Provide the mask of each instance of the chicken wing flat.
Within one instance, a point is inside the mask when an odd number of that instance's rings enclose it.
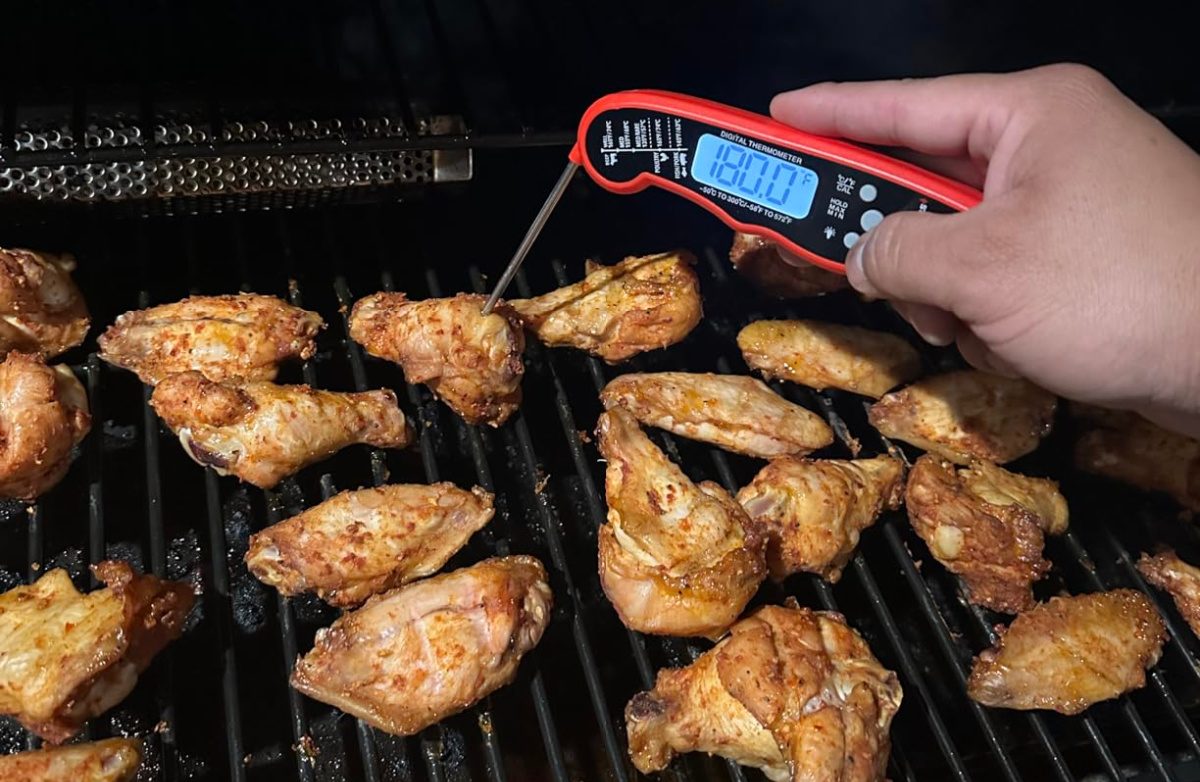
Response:
[[[1184,561],[1173,551],[1166,551],[1153,556],[1143,554],[1138,564],[1138,569],[1148,582],[1170,594],[1179,612],[1189,624],[1195,634],[1200,635],[1200,569]]]
[[[1019,615],[1006,630],[1002,630],[997,645],[978,656],[968,681],[968,696],[984,705],[1024,710],[1049,709],[1071,716],[1097,703],[1145,685],[1145,670],[1157,662],[1167,632],[1149,600],[1139,592],[1125,588],[1107,592],[1069,597],[1056,597]]]
[[[0,754],[0,778],[12,782],[127,782],[133,779],[141,759],[141,741],[135,738],[111,738],[105,740],[43,749],[4,756]]]
[[[401,364],[408,383],[423,383],[468,423],[500,426],[520,406],[523,365],[524,337],[518,319],[506,302],[500,302],[488,316],[480,314],[487,297],[464,293],[454,297],[411,301],[402,293],[380,292],[356,302],[350,320],[350,335],[372,355]]]
[[[686,668],[660,670],[654,689],[635,695],[625,709],[630,754],[637,769],[646,774],[664,769],[676,754],[697,751],[718,755],[761,770],[772,782],[875,782],[883,779],[890,746],[889,725],[903,698],[896,674],[883,668],[860,636],[838,614],[793,607],[765,606],[734,625],[728,636]]]
[[[38,357],[13,351],[0,364],[0,496],[29,500],[41,495],[59,482],[69,469],[72,448],[84,438],[90,429],[87,394],[70,369],[64,366],[49,367]]]
[[[848,282],[845,276],[830,272],[808,263],[792,264],[782,258],[776,245],[756,235],[744,233],[735,233],[729,257],[734,267],[766,293],[777,298],[789,299],[811,297],[847,288]]]
[[[862,530],[872,525],[883,510],[899,508],[903,492],[904,464],[889,455],[853,461],[815,460],[791,457],[776,459],[760,471],[750,483],[739,492],[737,498],[761,536],[767,539],[766,558],[771,577],[778,581],[796,572],[810,572],[836,583],[857,545]]]
[[[735,621],[764,578],[763,542],[738,504],[723,488],[711,483],[694,484],[646,437],[631,414],[620,407],[602,414],[598,425],[599,449],[607,461],[606,478],[607,522],[599,531],[599,568],[602,587],[625,625],[641,632],[679,636],[716,636]]]
[[[672,372],[627,374],[610,381],[601,393],[601,400],[607,410],[617,406],[629,410],[641,423],[661,428],[682,436],[716,445],[732,452],[764,458],[807,453],[832,444],[834,433],[821,417],[782,398],[759,380],[745,376]]]
[[[877,398],[896,386],[917,377],[921,371],[920,356],[911,345],[895,335],[854,327],[822,322],[798,320],[764,320],[751,323],[742,329],[736,339],[747,365],[769,378],[778,378],[817,389],[836,388]]]
[[[974,370],[960,370],[932,377],[885,396],[870,408],[869,419],[882,435],[904,441],[960,464],[966,464],[974,459],[998,463],[1008,462],[1033,451],[1050,429],[1056,405],[1055,396],[1023,380],[1002,377]]]
[[[261,488],[271,488],[283,478],[350,445],[365,444],[380,448],[401,448],[410,443],[412,434],[391,390],[380,390],[358,393],[340,393],[316,390],[304,385],[282,386],[268,382],[236,383],[214,383],[195,371],[169,376],[156,387],[150,401],[158,415],[178,435],[186,452],[198,463],[212,468],[222,475],[232,475]]]
[[[238,295],[194,296],[181,301],[122,314],[99,339],[100,357],[109,363],[135,372],[144,383],[155,385],[168,375],[193,370],[216,382],[229,380],[266,381],[275,380],[279,362],[291,358],[311,359],[316,350],[315,337],[325,324],[318,314],[289,305],[276,297],[243,293]]]
[[[473,566],[417,582],[369,600],[361,608],[343,615],[329,628],[317,632],[314,648],[297,662],[291,680],[294,687],[310,697],[332,705],[388,733],[407,736],[463,710],[513,679],[522,656],[538,644],[551,616],[552,596],[542,564],[530,556],[513,556],[486,560]]]
[[[493,495],[479,488],[466,491],[446,482],[429,485],[392,485],[342,493],[316,506],[251,536],[245,562],[256,577],[288,596],[312,591],[333,606],[348,607],[362,603],[367,597],[437,572],[473,533],[485,526],[493,516]]]
[[[87,594],[78,593],[65,570],[53,569],[31,585],[17,587],[0,595],[0,714],[14,715],[27,729],[54,744],[74,736],[85,721],[106,711],[126,697],[154,656],[170,641],[178,637],[194,599],[190,585],[161,580],[149,575],[135,575],[126,563],[105,560],[92,568],[106,587]]]
[[[584,350],[612,364],[624,361],[640,353],[669,346],[681,341],[701,321],[702,308],[698,279],[691,267],[696,260],[689,252],[678,251],[639,257],[629,257],[610,267],[588,261],[585,280],[531,299],[509,301],[527,327],[545,344],[553,347],[566,346]]]
[[[34,252],[29,250],[0,248],[0,358],[13,349],[53,357],[81,343],[86,336],[90,323],[86,303],[70,275],[76,265],[73,256]]]
[[[983,461],[961,469],[930,454],[917,459],[909,478],[906,501],[911,524],[941,564],[960,578],[971,603],[1005,613],[1018,613],[1035,605],[1031,585],[1042,578],[1052,565],[1042,557],[1044,533],[1057,534],[1066,530],[1068,519],[1067,503],[1053,481],[1018,475]]]

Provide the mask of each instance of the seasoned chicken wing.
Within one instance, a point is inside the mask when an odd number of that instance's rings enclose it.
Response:
[[[1017,613],[1035,605],[1031,585],[1042,578],[1052,565],[1042,557],[1043,533],[1058,534],[1066,530],[1068,519],[1067,503],[1053,481],[1014,474],[990,463],[978,462],[961,469],[930,454],[917,459],[909,478],[906,500],[911,523],[940,564],[960,577],[970,602],[1003,613]]]
[[[976,459],[998,463],[1008,462],[1033,451],[1050,429],[1056,405],[1055,396],[1024,380],[1002,377],[974,370],[960,370],[932,377],[885,396],[871,407],[868,419],[883,435],[904,441],[960,464]]]
[[[817,389],[836,388],[877,398],[891,389],[918,376],[921,370],[919,355],[911,345],[895,335],[849,326],[805,320],[762,320],[751,323],[742,329],[737,340],[747,365],[769,378],[782,379]]]
[[[736,496],[753,524],[767,541],[767,562],[771,577],[778,581],[795,572],[810,572],[836,583],[858,544],[861,531],[874,523],[882,511],[899,507],[903,491],[904,464],[889,455],[850,461],[836,460],[817,460],[789,457],[773,460]]]
[[[135,738],[111,738],[105,740],[43,749],[4,756],[0,754],[0,778],[12,782],[128,782],[133,779],[141,758],[141,741]]]
[[[88,311],[82,295],[71,277],[76,262],[72,256],[34,252],[29,250],[0,248],[0,360],[10,351],[17,350],[53,357],[81,343],[86,336],[90,323]]]
[[[423,383],[468,423],[500,426],[520,406],[523,365],[524,336],[517,318],[506,302],[499,302],[488,316],[480,314],[487,297],[464,293],[454,297],[411,301],[402,293],[378,292],[355,303],[350,320],[350,335],[373,355],[401,364],[408,383]]]
[[[697,277],[691,267],[695,262],[695,257],[683,250],[640,257],[629,257],[610,267],[588,261],[584,280],[531,299],[509,301],[528,328],[544,343],[552,347],[567,346],[587,351],[614,365],[640,353],[669,346],[681,341],[699,322],[702,316],[702,304]]]
[[[821,417],[780,397],[761,381],[745,376],[673,372],[625,374],[610,381],[602,392],[601,399],[606,409],[619,406],[629,410],[641,423],[662,428],[682,436],[714,444],[734,452],[763,458],[808,453],[833,443],[833,433]]]
[[[654,689],[635,695],[625,710],[630,754],[637,769],[648,774],[665,768],[677,753],[699,751],[718,755],[761,770],[772,782],[875,782],[883,779],[890,746],[889,727],[903,697],[896,675],[882,667],[861,637],[837,614],[796,607],[794,603],[789,607],[765,606],[734,625],[726,638],[685,668],[660,670]]]
[[[237,383],[214,383],[195,371],[168,376],[155,388],[150,403],[169,428],[178,435],[186,452],[198,463],[212,468],[222,475],[232,475],[261,488],[271,488],[283,478],[350,445],[362,443],[381,448],[400,448],[408,445],[413,436],[391,390],[380,390],[357,393],[340,393],[316,390],[304,385],[282,386],[267,382]]]
[[[1077,714],[1097,703],[1145,685],[1145,670],[1157,663],[1167,632],[1149,600],[1139,592],[1125,588],[1107,592],[1068,597],[1055,597],[1019,615],[1000,635],[996,645],[978,656],[968,681],[968,696],[984,705],[1025,710],[1048,709],[1069,715]]]
[[[597,430],[600,450],[607,461],[606,478],[607,523],[599,531],[599,568],[602,587],[625,625],[641,632],[679,636],[717,636],[737,618],[764,578],[763,541],[733,497],[714,483],[693,484],[647,437],[629,412],[620,407],[601,414]]]
[[[781,257],[777,246],[759,236],[746,233],[735,233],[730,253],[730,260],[736,269],[768,294],[780,298],[801,298],[821,295],[848,287],[847,278],[808,263],[793,264],[786,261]]]
[[[251,536],[245,562],[255,576],[289,597],[312,590],[331,605],[342,607],[357,605],[371,595],[435,573],[460,549],[472,534],[486,525],[493,516],[493,495],[478,487],[469,492],[445,482],[431,485],[394,485],[344,492],[316,506]]]
[[[372,598],[360,608],[343,615],[329,628],[318,631],[313,649],[296,663],[291,682],[295,689],[362,719],[381,730],[396,735],[410,735],[464,709],[512,680],[522,657],[538,643],[550,619],[552,596],[542,564],[530,556],[513,556],[486,560],[473,566],[423,580]]]
[[[41,358],[13,351],[0,364],[0,498],[32,499],[47,491],[61,480],[70,466],[72,448],[84,438],[90,429],[88,402],[85,391],[70,369],[64,366],[48,367]]]
[[[1178,610],[1195,633],[1200,637],[1200,569],[1184,561],[1173,551],[1166,551],[1153,556],[1143,554],[1138,563],[1138,569],[1148,582],[1170,594]]]
[[[325,324],[318,314],[289,305],[276,297],[247,293],[233,295],[193,296],[181,301],[122,314],[99,339],[100,357],[109,363],[135,372],[143,382],[154,385],[170,374],[196,370],[215,383],[229,380],[268,381],[275,379],[279,362],[289,358],[311,359],[316,350],[315,336]]]
[[[78,593],[64,569],[51,570],[32,585],[17,587],[0,595],[0,714],[14,715],[28,730],[55,744],[73,736],[85,721],[106,711],[130,694],[140,673],[167,643],[178,636],[195,596],[187,584],[160,580],[150,575],[136,575],[124,562],[106,561],[92,567],[96,576],[108,586],[87,594]]]

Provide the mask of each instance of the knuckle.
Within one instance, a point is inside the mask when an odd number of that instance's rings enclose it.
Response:
[[[1060,104],[1064,101],[1077,106],[1092,107],[1116,90],[1105,76],[1092,67],[1077,63],[1060,63],[1037,69],[1039,76],[1034,83],[1034,88],[1041,96],[1052,104]]]

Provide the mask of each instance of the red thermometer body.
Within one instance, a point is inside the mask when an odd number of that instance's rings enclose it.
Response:
[[[800,257],[827,270],[843,273],[846,253],[859,237],[893,211],[914,210],[946,213],[970,209],[982,200],[977,190],[880,153],[844,141],[805,133],[763,116],[710,101],[664,91],[638,90],[610,94],[593,103],[583,116],[570,160],[584,167],[593,180],[606,189],[626,195],[656,185],[699,204],[734,229],[763,236]]]

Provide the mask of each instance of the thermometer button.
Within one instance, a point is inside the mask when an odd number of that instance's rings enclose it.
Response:
[[[856,242],[860,239],[860,234],[853,232],[846,232],[843,237],[843,245],[848,249],[852,248]]]
[[[869,231],[880,223],[883,219],[884,215],[879,210],[871,209],[862,214],[860,220],[860,224],[864,231]]]
[[[859,190],[859,196],[863,202],[872,203],[876,198],[878,194],[877,188],[871,184],[864,184]]]

